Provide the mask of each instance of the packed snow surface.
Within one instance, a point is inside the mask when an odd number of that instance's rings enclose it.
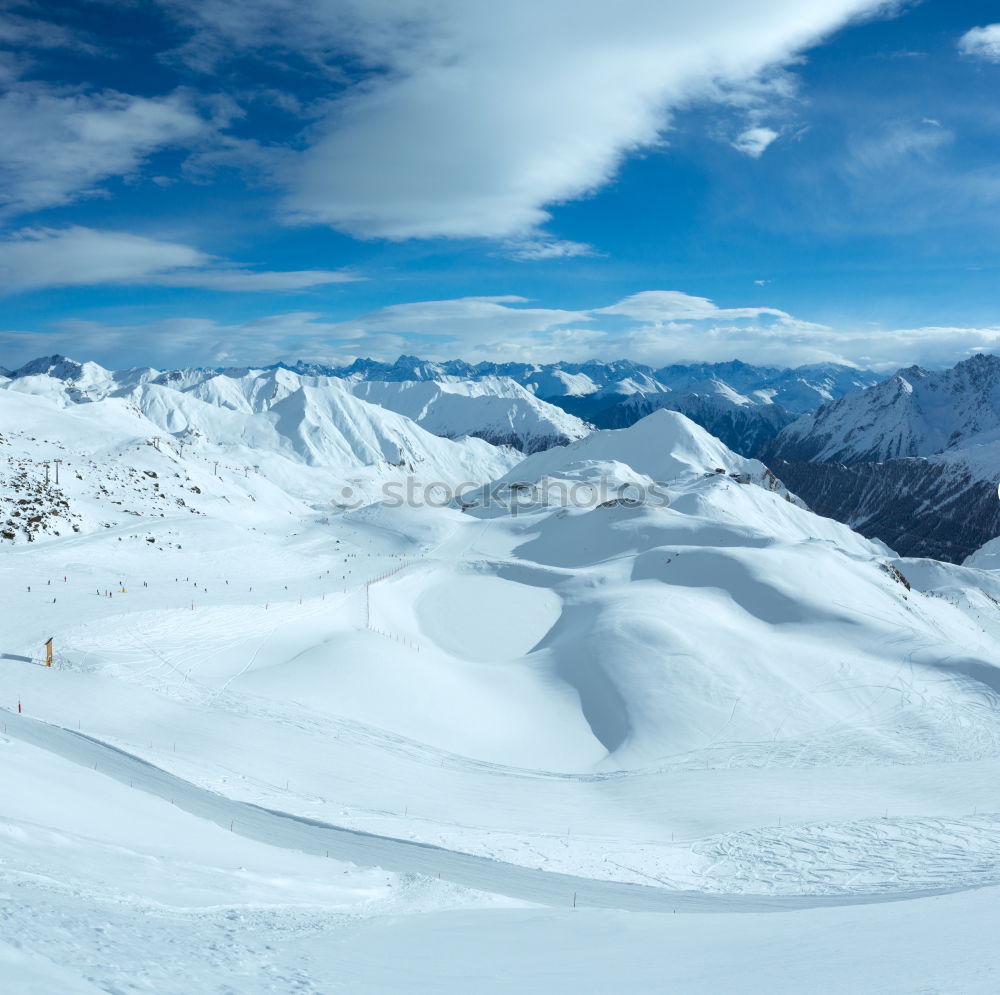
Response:
[[[184,391],[140,379],[85,403],[35,383],[0,391],[0,523],[13,522],[0,545],[0,768],[4,773],[0,826],[0,974],[6,992],[69,992],[996,992],[1000,976],[993,950],[1000,882],[1000,583],[989,569],[907,560],[808,510],[758,463],[738,456],[680,414],[660,410],[627,430],[600,432],[522,460],[479,439],[446,440],[342,390],[335,396],[276,372],[268,386],[199,381]],[[377,502],[384,484],[412,478],[477,485],[452,502]],[[628,487],[629,499],[561,501],[603,487]],[[39,663],[52,635],[56,666]],[[362,502],[335,500],[346,487]]]
[[[580,419],[541,399],[510,378],[488,377],[478,380],[467,380],[382,382],[361,380],[349,382],[352,393],[370,402],[405,415],[435,434],[450,438],[472,435],[494,443],[511,445],[525,452],[532,452],[568,443],[586,436],[591,429]]]

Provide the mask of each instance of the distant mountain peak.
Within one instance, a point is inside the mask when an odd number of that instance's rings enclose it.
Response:
[[[60,354],[56,353],[48,356],[39,357],[26,363],[11,373],[12,378],[41,375],[50,375],[60,379],[74,379],[79,375],[83,368],[82,364]]]
[[[907,457],[925,457],[957,446],[977,435],[1000,431],[1000,357],[979,353],[946,370],[930,371],[916,365],[900,370],[886,381],[830,402],[784,429],[769,448],[770,455],[788,460],[833,461],[849,463]]]

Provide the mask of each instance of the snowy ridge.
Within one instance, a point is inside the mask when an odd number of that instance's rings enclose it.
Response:
[[[262,412],[266,400],[307,385],[317,391],[344,390],[415,420],[430,432],[451,439],[469,435],[529,453],[582,438],[591,422],[599,428],[624,428],[660,407],[682,411],[740,452],[752,457],[792,419],[788,412],[809,411],[819,403],[875,381],[873,374],[831,364],[790,370],[754,367],[740,362],[665,367],[661,371],[627,361],[550,364],[431,362],[403,355],[393,364],[360,359],[343,368],[314,363],[279,364],[265,369],[235,368],[223,370],[187,369],[160,372],[149,368],[114,372],[57,356],[36,359],[12,373],[7,389],[47,392],[46,380],[58,385],[55,392],[76,403],[118,395],[150,383],[196,396],[207,403],[235,410]]]
[[[123,377],[96,367],[64,381],[47,374],[20,375],[5,385],[8,399],[27,393],[47,400],[54,406],[68,408],[86,401],[131,410],[146,421],[133,427],[137,435],[152,435],[157,430],[186,440],[201,439],[207,444],[271,453],[348,473],[360,467],[384,465],[424,470],[447,479],[487,479],[516,458],[474,438],[456,442],[433,435],[403,416],[354,397],[341,383],[300,377],[280,369],[238,379],[220,375],[205,375],[182,390],[164,386],[151,376]]]
[[[306,391],[321,407],[349,405],[344,396],[349,394],[420,423],[428,432],[450,440],[468,436],[529,452],[581,438],[591,429],[579,419],[542,400],[511,379],[493,376],[471,381],[445,376],[440,382],[423,379],[379,381],[335,377],[278,367],[261,370],[215,370],[191,369],[159,372],[150,368],[112,372],[92,363],[81,364],[55,355],[22,366],[4,386],[18,392],[43,394],[63,403],[82,403],[110,397],[127,397],[141,408],[148,404],[157,412],[171,406],[172,399],[157,395],[160,389],[172,390],[218,408],[246,414],[265,414],[296,391]],[[177,398],[176,407],[182,410],[187,402]]]
[[[659,408],[679,411],[717,437],[733,450],[748,455],[755,454],[795,417],[778,404],[766,403],[738,393],[723,381],[714,379],[692,385],[683,392],[671,391],[649,395],[637,393],[616,405],[595,415],[595,422],[605,428],[627,427]]]
[[[236,504],[247,523],[277,513],[301,515],[312,505],[323,510],[374,499],[387,481],[409,477],[454,483],[489,480],[515,463],[516,455],[476,439],[446,440],[426,432],[406,418],[360,400],[343,391],[332,392],[303,387],[268,397],[262,412],[253,413],[246,398],[241,410],[234,392],[230,407],[149,383],[88,403],[77,403],[48,377],[28,377],[13,381],[21,390],[0,392],[0,423],[5,426],[0,448],[0,538],[17,541],[95,529],[132,521],[210,513],[232,515]],[[57,458],[63,461],[60,485],[55,484]]]
[[[968,556],[964,562],[965,566],[982,570],[997,571],[1000,567],[1000,535],[999,537],[990,540],[981,547]]]
[[[672,391],[686,392],[702,381],[717,380],[726,383],[737,393],[752,397],[755,403],[777,403],[794,412],[809,411],[824,402],[878,382],[882,378],[868,371],[835,364],[814,364],[792,369],[759,367],[737,361],[711,364],[672,365],[659,369],[625,360],[609,362],[593,361],[581,363],[558,362],[553,364],[495,363],[468,364],[461,361],[434,363],[403,355],[392,364],[361,358],[345,368],[300,362],[289,368],[300,372],[365,380],[388,381],[502,378],[513,379],[543,399],[553,401],[589,398],[591,410],[638,393],[649,395]]]
[[[887,381],[829,403],[786,428],[767,450],[771,455],[790,460],[854,462],[874,461],[913,456],[927,456],[975,442],[976,436],[1000,430],[1000,357],[979,354],[943,372],[933,373],[914,367],[901,371]]]
[[[478,380],[416,381],[385,382],[364,380],[349,383],[352,393],[370,402],[405,415],[435,434],[449,438],[471,435],[497,445],[509,445],[528,454],[584,438],[591,429],[581,420],[540,399],[510,378],[502,377],[486,377]]]
[[[801,412],[810,411],[821,403],[877,382],[877,375],[832,364],[785,370],[755,367],[739,362],[666,367],[655,371],[635,371],[630,377],[608,383],[584,395],[553,398],[554,402],[603,428],[624,428],[653,411],[663,408],[683,412],[735,450],[753,457]]]
[[[666,367],[656,372],[657,379],[672,390],[686,392],[697,390],[700,383],[713,380],[723,382],[736,393],[753,399],[758,403],[775,403],[794,413],[811,411],[821,404],[877,383],[883,378],[871,372],[837,364],[813,364],[791,369],[758,367],[738,361],[725,363],[680,365]]]
[[[1000,532],[1000,504],[996,492],[1000,462],[1000,358],[981,354],[938,374],[911,367],[878,385],[840,399],[794,422],[763,448],[762,456],[814,509],[848,523],[866,535],[877,536],[907,555],[936,557],[958,562]]]
[[[497,483],[515,486],[523,482],[534,483],[543,478],[590,476],[596,478],[603,475],[617,484],[635,480],[643,485],[725,474],[741,483],[762,486],[792,502],[801,504],[759,461],[741,457],[684,415],[673,411],[659,410],[626,429],[597,432],[564,448],[538,453],[523,460]]]

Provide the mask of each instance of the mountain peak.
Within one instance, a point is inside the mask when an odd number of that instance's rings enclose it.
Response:
[[[82,369],[82,365],[60,354],[56,353],[48,356],[43,356],[29,361],[11,373],[13,378],[48,374],[58,379],[74,379]]]
[[[929,371],[916,365],[900,370],[886,381],[822,405],[812,416],[801,419],[784,429],[767,450],[770,456],[788,460],[831,461],[847,463],[878,461],[903,457],[925,457],[966,444],[967,440],[1000,430],[1000,357],[979,353],[944,371]]]

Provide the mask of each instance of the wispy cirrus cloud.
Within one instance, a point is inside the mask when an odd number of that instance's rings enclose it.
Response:
[[[260,271],[221,260],[187,245],[123,232],[96,230],[75,225],[66,229],[32,228],[24,229],[0,241],[0,293],[8,294],[51,287],[139,284],[239,292],[298,290],[321,285],[356,281],[362,277],[343,271],[310,270],[300,271]]]
[[[284,356],[328,355],[334,349],[346,356],[359,348],[355,334],[315,312],[294,311],[267,315],[244,321],[231,323],[199,316],[177,316],[150,322],[113,324],[99,321],[72,319],[60,320],[44,331],[0,330],[0,353],[5,367],[14,368],[31,358],[56,353],[95,360],[113,369],[132,365],[151,365],[161,368],[196,365],[266,365]],[[390,352],[400,353],[408,342],[405,338],[386,335],[379,339]]]
[[[348,271],[313,270],[281,271],[256,270],[224,263],[215,262],[212,266],[195,270],[154,274],[141,282],[164,287],[189,287],[228,292],[271,292],[294,291],[327,285],[358,282],[366,278]]]
[[[0,46],[15,48],[22,51],[33,49],[69,49],[95,54],[99,51],[99,47],[89,40],[63,26],[46,20],[24,16],[10,10],[0,11]]]
[[[402,335],[415,342],[426,337],[453,343],[460,341],[467,346],[481,347],[484,343],[492,342],[499,348],[524,336],[544,332],[576,322],[590,321],[588,312],[524,306],[532,302],[517,296],[471,297],[447,300],[414,302],[394,305],[336,324],[337,331],[355,338],[386,334]]]
[[[506,241],[503,246],[503,254],[518,261],[535,261],[593,256],[599,254],[592,245],[580,242],[536,236],[522,239],[514,239]]]
[[[902,166],[908,169],[927,163],[942,149],[949,145],[954,139],[953,132],[934,119],[925,118],[918,122],[903,120],[885,122],[878,128],[854,137],[848,144],[847,155],[842,166],[845,172],[865,176],[890,170],[899,170]]]

